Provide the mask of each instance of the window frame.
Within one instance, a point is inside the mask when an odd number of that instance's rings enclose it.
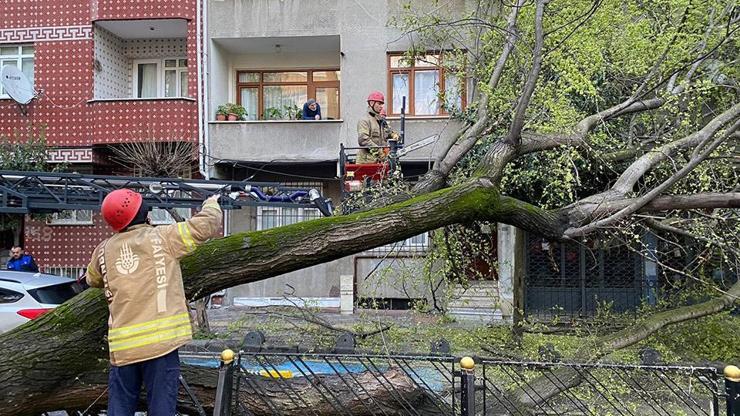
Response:
[[[1,48],[16,47],[17,49],[17,53],[13,55],[4,55],[0,54],[0,70],[2,70],[2,61],[7,60],[16,59],[16,67],[22,71],[22,63],[23,59],[32,58],[34,63],[34,75],[32,83],[32,86],[35,90],[35,51],[35,44],[31,43],[25,43],[21,44],[6,44],[0,45]],[[3,89],[0,84],[0,99],[9,99],[11,98]],[[33,54],[23,54],[23,47],[33,47],[34,49]]]
[[[307,98],[316,97],[316,88],[337,88],[341,96],[341,73],[339,68],[313,68],[305,69],[291,68],[289,69],[273,69],[255,70],[241,69],[236,71],[235,86],[236,84],[236,103],[242,105],[241,98],[241,92],[242,88],[257,88],[258,96],[258,102],[257,104],[259,113],[256,121],[262,121],[266,120],[264,116],[264,86],[307,86]],[[295,81],[275,82],[264,82],[264,74],[269,73],[301,73],[303,72],[307,73],[307,77],[306,82]],[[314,81],[313,76],[314,72],[324,72],[327,71],[335,71],[339,72],[339,79],[334,81]],[[239,77],[241,73],[259,73],[259,82],[240,82]],[[341,120],[341,100],[339,100],[337,110],[338,116],[336,120]],[[322,110],[322,120],[326,120],[326,115]],[[302,103],[298,108],[302,108]]]
[[[386,57],[387,73],[388,97],[386,104],[388,116],[400,116],[400,109],[394,109],[393,104],[394,98],[393,75],[398,74],[408,74],[408,90],[406,116],[415,117],[433,117],[448,116],[451,114],[444,109],[443,103],[440,102],[438,110],[436,114],[427,114],[417,115],[415,107],[415,73],[418,71],[427,71],[435,69],[439,71],[437,86],[439,92],[446,93],[446,77],[448,72],[454,73],[458,71],[450,71],[439,65],[417,66],[417,58],[406,67],[392,66],[391,62],[394,57],[405,57],[407,52],[388,52]],[[461,110],[467,109],[467,78],[463,77],[460,81],[461,85]],[[438,62],[444,62],[444,55],[445,51],[426,51],[423,56],[437,56]]]
[[[429,232],[425,232],[399,241],[374,248],[368,251],[380,253],[398,252],[407,253],[411,252],[418,253],[426,253],[429,248],[430,243]],[[413,239],[421,238],[422,242],[414,242]]]
[[[277,228],[282,226],[294,224],[323,217],[319,210],[317,208],[305,207],[293,207],[271,206],[258,206],[256,216],[256,230],[258,231],[267,230],[273,228]],[[276,216],[277,220],[275,226],[270,228],[263,228],[262,224],[263,212],[266,210],[273,211],[273,210],[277,212]],[[299,213],[298,218],[301,219],[289,224],[284,221],[285,216],[283,209],[297,209]],[[306,211],[314,212],[316,214],[309,218],[304,215]]]
[[[60,212],[54,212],[47,220],[47,225],[54,226],[87,226],[94,225],[94,215],[93,210],[63,210]],[[77,214],[81,211],[85,211],[90,213],[89,219],[81,220],[77,218]],[[66,218],[59,218],[58,215],[62,212],[73,212],[73,218],[68,219]]]
[[[16,303],[25,297],[25,294],[5,287],[1,287],[0,290],[0,305],[8,305]],[[13,300],[9,300],[11,296],[15,299]]]
[[[181,96],[180,73],[183,72],[187,73],[189,78],[189,64],[184,67],[179,66],[179,60],[188,60],[184,55],[178,57],[153,58],[143,59],[139,59],[133,60],[132,67],[132,85],[131,94],[132,98],[139,99],[177,98],[190,98],[189,95]],[[157,95],[154,97],[138,97],[137,94],[139,84],[138,73],[138,64],[157,64]],[[165,71],[170,71],[174,70],[177,74],[176,81],[176,86],[177,96],[166,96],[165,85]],[[176,60],[176,67],[166,67],[164,62],[168,60]]]

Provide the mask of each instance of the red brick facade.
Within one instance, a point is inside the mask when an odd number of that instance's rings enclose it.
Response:
[[[95,148],[99,145],[149,139],[198,141],[197,46],[196,1],[152,0],[143,2],[139,0],[8,0],[3,2],[3,11],[0,15],[0,46],[34,45],[34,87],[43,94],[29,106],[28,116],[22,116],[13,100],[0,98],[0,136],[11,137],[14,130],[30,123],[47,126],[47,141],[51,149],[49,160],[70,162],[74,171],[76,162],[95,167],[98,157]],[[95,99],[96,71],[100,70],[96,55],[96,22],[115,20],[137,20],[142,19],[184,19],[187,29],[185,42],[188,74],[188,99],[132,99],[128,97]],[[27,250],[32,253],[41,267],[80,267],[86,264],[95,245],[110,233],[99,216],[94,215],[94,225],[50,225],[27,218],[24,230],[24,242]]]

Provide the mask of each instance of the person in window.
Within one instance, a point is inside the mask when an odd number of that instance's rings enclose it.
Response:
[[[303,105],[302,116],[303,120],[320,120],[322,119],[320,106],[318,102],[314,99],[310,99]]]
[[[14,246],[11,250],[11,257],[7,264],[7,270],[30,272],[38,272],[39,270],[37,265],[35,261],[32,256],[25,253],[23,247],[19,246]]]
[[[359,145],[364,147],[377,146],[388,146],[388,138],[398,139],[398,134],[390,128],[381,115],[384,110],[384,96],[380,91],[376,91],[369,94],[367,99],[368,107],[366,113],[359,121],[357,127]],[[360,164],[379,163],[385,159],[387,152],[382,149],[374,148],[372,149],[359,149],[357,156],[356,163]]]

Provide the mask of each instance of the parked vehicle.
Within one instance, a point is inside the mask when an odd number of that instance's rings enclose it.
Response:
[[[8,331],[24,323],[37,318],[81,292],[83,288],[77,281],[66,277],[37,273],[19,272],[0,270],[0,333]]]

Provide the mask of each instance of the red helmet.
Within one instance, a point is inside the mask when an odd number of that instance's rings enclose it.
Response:
[[[384,117],[388,116],[387,115],[385,108],[384,108],[379,112],[380,116]]]
[[[374,91],[369,94],[367,101],[374,101],[382,103],[384,103],[384,96],[382,92],[378,91]]]
[[[143,199],[140,193],[128,189],[120,189],[110,192],[104,199],[102,205],[102,214],[106,222],[117,232],[127,227],[136,216],[142,204]]]

